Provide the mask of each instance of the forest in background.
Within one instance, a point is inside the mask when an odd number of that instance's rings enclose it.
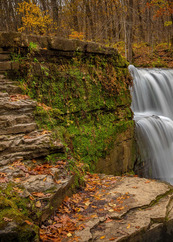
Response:
[[[23,12],[18,10],[21,3],[26,2],[21,0],[0,0],[0,31],[16,31],[21,30],[27,33],[41,34],[53,34],[57,36],[68,38],[76,38],[84,40],[99,42],[110,46],[117,47],[117,43],[121,45],[124,43],[124,53],[128,60],[131,61],[133,56],[132,45],[135,43],[144,42],[149,45],[152,46],[163,42],[171,45],[173,41],[173,4],[172,0],[39,0],[25,1],[40,7],[42,17],[49,16],[49,25],[47,25],[47,31],[43,31],[35,22],[34,28],[24,29],[20,28],[25,24],[23,18],[27,15],[26,8]],[[40,14],[37,10],[32,16]],[[56,26],[53,31],[52,25]]]

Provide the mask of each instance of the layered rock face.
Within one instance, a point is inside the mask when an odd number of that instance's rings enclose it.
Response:
[[[74,176],[67,174],[67,171],[58,168],[58,166],[44,165],[44,158],[51,153],[64,153],[64,146],[58,138],[52,133],[45,130],[39,130],[34,119],[34,111],[38,102],[31,100],[28,96],[20,94],[23,93],[16,83],[6,78],[3,73],[11,66],[7,60],[8,55],[1,52],[0,59],[0,66],[1,70],[0,81],[0,192],[0,206],[1,210],[0,219],[0,241],[30,241],[37,237],[38,228],[30,222],[25,222],[33,216],[37,223],[45,220],[61,203],[66,195],[70,192],[74,182]],[[22,208],[19,208],[22,201],[25,208],[27,208],[29,218],[25,215]],[[41,197],[33,197],[34,193],[42,193]],[[32,207],[29,201],[33,201]],[[35,209],[34,213],[29,211]],[[37,159],[37,164],[35,159]]]
[[[58,141],[53,141],[49,132],[46,133],[42,131],[39,131],[33,117],[33,113],[36,106],[36,102],[31,100],[25,95],[17,94],[20,90],[13,82],[8,80],[2,75],[0,77],[0,129],[0,166],[5,165],[10,163],[18,159],[30,159],[34,158],[48,155],[52,150],[55,152],[63,149],[62,143]]]
[[[75,124],[71,129],[77,130],[80,125],[81,127],[87,123],[90,127],[94,124],[95,133],[99,136],[93,142],[93,137],[90,133],[91,138],[83,145],[89,148],[79,147],[79,143],[85,143],[85,134],[81,132],[81,140],[77,133],[71,142],[74,149],[78,150],[84,162],[92,163],[92,159],[97,172],[118,175],[133,169],[136,158],[134,128],[130,107],[131,99],[128,87],[129,83],[127,67],[128,63],[119,55],[116,49],[112,48],[106,48],[105,46],[91,42],[86,42],[75,40],[62,39],[58,37],[40,36],[31,36],[18,33],[2,33],[0,35],[0,46],[6,51],[1,53],[2,59],[6,61],[11,51],[17,51],[25,57],[28,52],[28,46],[34,43],[37,48],[30,60],[30,75],[35,79],[37,84],[36,88],[40,90],[39,92],[33,90],[36,93],[34,98],[45,97],[48,101],[47,105],[49,106],[49,99],[51,99],[51,105],[62,113],[62,118],[66,117]],[[19,69],[19,63],[13,61],[6,64],[0,64],[0,71]],[[46,86],[52,90],[51,98]],[[106,139],[102,141],[107,145],[101,145],[101,139]],[[33,85],[28,84],[32,91]],[[95,161],[97,156],[101,159]],[[110,148],[108,143],[113,143]],[[91,141],[93,145],[87,144]],[[95,150],[91,151],[95,145]],[[58,122],[57,126],[62,124]],[[100,131],[98,130],[100,125]]]

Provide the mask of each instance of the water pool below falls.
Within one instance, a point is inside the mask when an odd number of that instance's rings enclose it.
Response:
[[[149,163],[151,168],[150,172],[152,177],[158,179],[166,181],[173,184],[173,70],[161,69],[138,69],[131,65],[130,64],[129,70],[133,78],[133,86],[131,87],[132,103],[131,107],[134,114],[134,118],[136,125],[137,142],[138,142],[142,158]]]

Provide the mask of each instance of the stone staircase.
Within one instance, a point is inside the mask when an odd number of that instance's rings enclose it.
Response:
[[[22,95],[22,90],[17,85],[17,83],[6,78],[4,74],[12,70],[19,68],[19,63],[10,61],[11,54],[9,49],[4,50],[1,47],[0,52],[0,166],[3,166],[15,161],[16,160],[31,159],[45,156],[53,152],[62,152],[63,146],[61,142],[56,140],[53,140],[51,132],[45,132],[38,130],[36,122],[34,120],[34,116],[33,114],[37,104],[35,101],[29,99],[26,95]]]
[[[16,160],[21,159],[31,159],[45,156],[52,152],[58,152],[63,150],[63,146],[61,142],[56,140],[53,140],[50,132],[41,131],[37,129],[37,124],[35,123],[33,113],[36,107],[37,103],[31,100],[26,96],[17,93],[21,93],[20,88],[7,79],[2,75],[0,75],[0,166],[5,165]]]
[[[64,153],[64,146],[61,141],[56,138],[51,132],[44,130],[39,130],[34,119],[34,112],[38,102],[32,100],[27,96],[22,94],[22,90],[17,85],[17,83],[6,78],[5,72],[11,71],[16,65],[9,60],[10,54],[0,48],[0,192],[0,199],[4,197],[3,191],[8,185],[12,183],[14,187],[20,191],[22,197],[32,198],[39,212],[39,222],[45,221],[62,202],[65,196],[71,193],[71,189],[74,182],[74,176],[69,173],[62,164],[60,160],[60,165],[57,163],[53,165],[51,163],[46,165],[45,157],[52,153]],[[8,221],[8,224],[4,230],[0,230],[0,238],[7,238],[1,241],[7,241],[14,231],[18,228],[19,225],[14,218],[12,222]],[[35,196],[34,193],[42,192],[42,197]],[[13,238],[18,239],[18,233]]]
[[[3,75],[5,71],[6,72],[16,69],[14,70],[19,69],[19,63],[17,62],[13,62],[10,60],[11,54],[12,51],[9,49],[5,50],[1,48],[0,49],[0,74],[2,73]]]

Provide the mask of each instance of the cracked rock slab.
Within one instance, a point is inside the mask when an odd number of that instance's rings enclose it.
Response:
[[[105,241],[103,242],[114,241],[139,242],[173,241],[170,239],[173,234],[173,187],[167,183],[135,177],[119,177],[115,183],[115,185],[108,189],[105,189],[105,197],[103,194],[102,198],[108,202],[104,207],[107,211],[104,215],[99,215],[97,208],[91,213],[97,214],[97,218],[88,220],[85,225],[84,229],[80,231],[76,231],[75,234],[80,242],[99,241],[97,242]],[[121,209],[116,212],[117,201],[121,201]],[[92,214],[88,214],[88,216],[92,217]]]

